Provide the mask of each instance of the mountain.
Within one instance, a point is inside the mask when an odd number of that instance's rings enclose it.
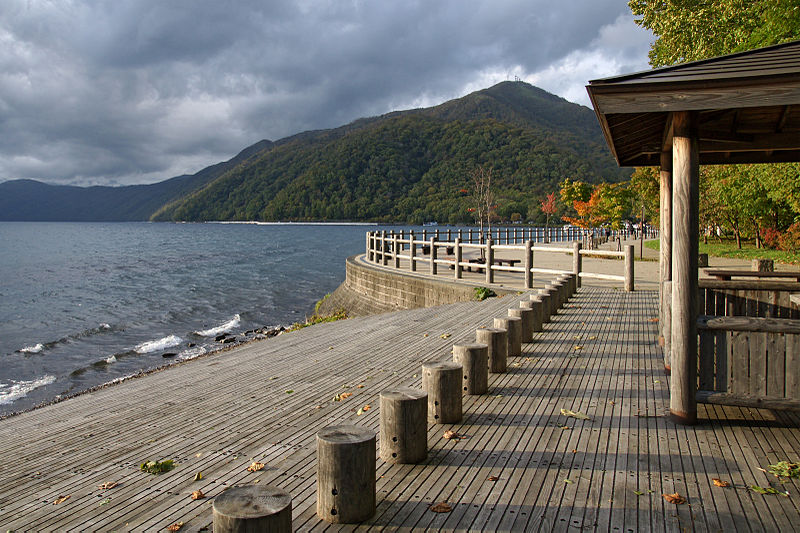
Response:
[[[202,187],[249,158],[272,145],[271,141],[262,141],[247,148],[230,160],[210,166],[192,175],[183,175],[154,184],[117,187],[98,186],[82,187],[45,184],[34,180],[14,180],[0,183],[0,221],[140,221],[147,220],[166,203],[187,195]]]
[[[192,176],[184,176],[153,185],[116,188],[56,188],[19,181],[7,182],[27,191],[26,203],[13,198],[12,185],[0,183],[0,219],[32,220],[44,212],[31,209],[32,201],[49,206],[38,220],[151,220],[171,221],[238,220],[347,220],[420,223],[432,220],[455,223],[469,222],[471,174],[479,165],[492,170],[492,186],[499,216],[507,219],[516,213],[525,218],[537,218],[539,200],[567,177],[591,182],[624,180],[631,171],[618,168],[607,149],[593,111],[522,82],[505,82],[434,107],[393,112],[382,116],[361,119],[335,129],[304,132],[275,142],[262,141],[228,162],[210,167]]]

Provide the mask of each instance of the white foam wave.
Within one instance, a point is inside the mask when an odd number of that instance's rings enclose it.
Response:
[[[116,356],[112,355],[105,360],[107,364],[112,364],[116,362],[117,362]]]
[[[195,346],[197,347],[190,348],[183,351],[178,354],[178,359],[182,360],[186,360],[193,359],[202,355],[208,351],[204,347],[200,346]]]
[[[111,328],[110,324],[106,323],[101,323],[99,327],[99,329],[103,330],[107,330],[111,329]]]
[[[44,346],[42,343],[38,343],[32,346],[27,346],[20,349],[19,352],[24,353],[37,353],[41,352],[44,348]]]
[[[19,399],[24,397],[29,393],[37,388],[53,383],[56,378],[50,374],[38,379],[28,381],[24,380],[18,381],[9,379],[10,383],[0,383],[0,404],[9,404]]]
[[[134,351],[141,354],[148,353],[176,346],[182,342],[181,338],[175,335],[170,335],[160,339],[145,342],[138,345],[134,348]]]
[[[195,331],[194,333],[199,336],[212,337],[230,331],[236,327],[240,324],[240,315],[236,314],[231,320],[217,327],[205,330]]]

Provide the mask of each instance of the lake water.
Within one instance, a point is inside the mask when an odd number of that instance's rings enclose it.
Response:
[[[0,223],[0,415],[7,414],[175,361],[195,357],[219,346],[214,337],[225,332],[236,333],[266,326],[288,325],[312,313],[314,303],[344,280],[346,257],[364,251],[365,233],[376,226],[352,225],[160,224],[144,223]]]

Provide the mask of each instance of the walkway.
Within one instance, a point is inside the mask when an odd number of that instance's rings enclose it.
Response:
[[[800,479],[782,485],[760,469],[781,460],[800,461],[800,417],[783,413],[713,406],[700,409],[701,425],[686,428],[673,425],[664,417],[669,389],[656,337],[657,294],[585,287],[533,342],[524,346],[524,356],[511,358],[508,373],[490,376],[490,394],[465,398],[462,424],[429,427],[429,458],[421,465],[388,465],[378,460],[378,510],[373,519],[359,526],[333,527],[315,517],[315,432],[328,424],[353,423],[379,429],[378,395],[381,390],[400,385],[419,386],[421,361],[449,359],[451,344],[473,340],[475,328],[503,315],[525,295],[386,314],[320,325],[196,360],[0,422],[0,528],[17,531],[162,530],[171,524],[184,522],[183,531],[199,531],[211,526],[211,499],[231,484],[272,483],[292,493],[295,530],[510,531],[592,530],[613,531],[790,531],[800,529]],[[177,468],[156,477],[139,471],[139,463],[174,458]],[[790,497],[756,494],[750,485],[788,490]],[[434,502],[449,501],[452,512],[437,514],[427,509]],[[664,501],[662,494],[679,493],[688,503],[678,505]],[[561,415],[561,408],[586,413],[589,421]],[[466,438],[445,441],[442,431],[452,429]],[[267,465],[259,472],[246,471],[254,460]],[[198,488],[209,498],[193,501],[189,495]],[[713,477],[731,483],[727,489],[714,486]],[[352,392],[352,397],[334,402],[341,392]],[[114,488],[100,489],[104,483],[118,483]]]

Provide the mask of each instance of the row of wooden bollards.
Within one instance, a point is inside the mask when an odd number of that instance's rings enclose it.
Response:
[[[521,301],[518,309],[508,309],[508,316],[494,319],[493,327],[484,327],[476,329],[476,343],[453,345],[453,361],[422,363],[422,389],[403,387],[382,391],[380,395],[380,458],[387,463],[415,464],[426,459],[428,424],[452,424],[462,420],[462,396],[488,393],[488,373],[506,373],[508,356],[521,356],[523,343],[529,343],[557,311],[577,290],[577,278],[572,274],[565,274],[530,296],[528,301]],[[376,433],[371,429],[354,425],[338,425],[324,428],[317,433],[317,516],[330,523],[358,523],[373,517],[376,507]],[[280,488],[266,485],[232,487],[216,497],[213,504],[213,524],[215,532],[252,531],[291,532],[291,496]]]

